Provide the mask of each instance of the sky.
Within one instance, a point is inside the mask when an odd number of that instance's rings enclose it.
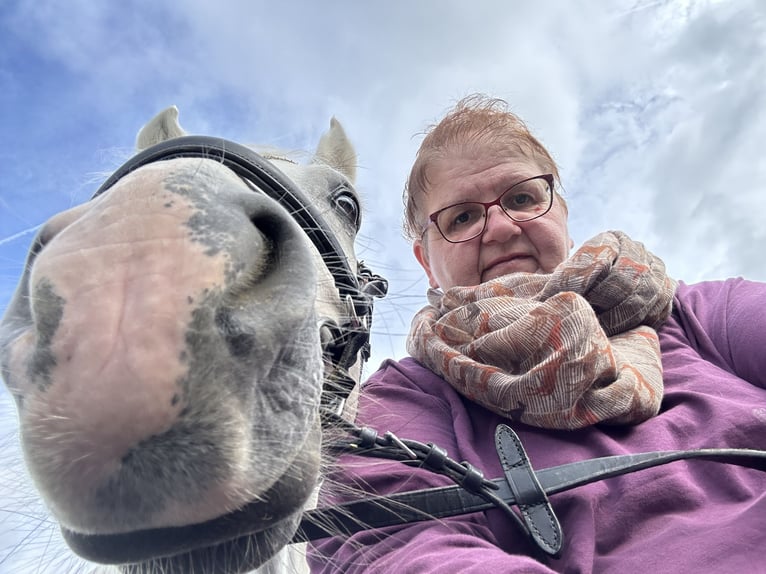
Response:
[[[507,100],[557,160],[570,213],[570,232],[577,245],[603,230],[621,229],[663,258],[671,276],[689,283],[738,276],[765,281],[766,224],[766,3],[756,0],[629,0],[591,1],[451,0],[201,1],[125,0],[121,2],[0,0],[0,267],[0,314],[12,295],[36,228],[57,212],[87,200],[105,176],[130,155],[138,129],[156,112],[174,103],[179,108],[181,125],[189,132],[296,150],[313,150],[333,115],[343,124],[359,155],[357,186],[365,205],[357,255],[390,282],[390,294],[375,305],[371,369],[386,357],[402,358],[410,319],[425,302],[427,282],[401,233],[401,192],[423,132],[462,96],[478,91]],[[0,572],[59,572],[58,550],[47,550],[51,526],[16,486],[14,411],[4,390],[0,395]]]

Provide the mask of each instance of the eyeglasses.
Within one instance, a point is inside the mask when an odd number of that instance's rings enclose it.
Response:
[[[512,221],[525,222],[544,216],[552,208],[554,178],[553,174],[544,174],[517,182],[495,200],[487,203],[479,202],[463,202],[448,206],[432,213],[429,217],[445,240],[451,243],[458,243],[468,241],[482,234],[487,226],[487,210],[497,204]]]

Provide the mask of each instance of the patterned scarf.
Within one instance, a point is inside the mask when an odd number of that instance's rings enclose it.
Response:
[[[605,232],[590,240],[551,274],[514,273],[471,287],[454,287],[445,292],[429,289],[429,304],[414,317],[407,345],[408,352],[471,400],[509,419],[544,428],[575,429],[599,423],[636,424],[657,414],[663,394],[662,366],[656,330],[670,314],[676,282],[666,275],[663,262],[622,232]]]

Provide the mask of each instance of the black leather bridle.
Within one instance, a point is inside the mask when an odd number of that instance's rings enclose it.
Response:
[[[509,426],[499,425],[496,431],[495,444],[505,475],[488,481],[481,471],[468,463],[454,461],[440,446],[400,438],[389,432],[381,435],[372,429],[360,427],[340,417],[344,402],[356,383],[347,373],[361,351],[364,360],[369,356],[369,337],[374,298],[385,296],[388,283],[359,262],[356,272],[351,269],[342,249],[321,215],[299,189],[271,163],[247,147],[224,139],[202,136],[185,136],[160,143],[139,153],[111,175],[93,196],[98,196],[135,169],[153,162],[182,157],[212,159],[221,163],[283,205],[301,226],[318,250],[334,278],[341,300],[349,302],[351,315],[345,324],[336,327],[326,350],[334,367],[325,381],[322,397],[323,420],[344,431],[347,438],[327,444],[333,454],[353,454],[394,460],[449,477],[456,485],[365,498],[305,512],[293,542],[302,542],[332,536],[347,536],[362,530],[381,528],[499,508],[517,522],[537,549],[548,555],[558,556],[563,544],[563,533],[547,496],[600,480],[685,459],[696,459],[728,463],[766,470],[766,451],[743,449],[708,449],[654,452],[590,459],[537,471],[533,469],[519,438]],[[80,555],[104,562],[121,552],[124,544],[122,535],[83,535],[69,532],[68,541],[78,547]],[[174,543],[157,541],[159,533],[148,532],[155,547],[172,548]],[[132,561],[145,559],[133,553],[123,559]],[[248,534],[240,529],[237,536]]]

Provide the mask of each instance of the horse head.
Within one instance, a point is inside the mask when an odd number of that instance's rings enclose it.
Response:
[[[121,565],[126,572],[244,572],[265,562],[292,537],[302,510],[318,482],[321,454],[320,405],[339,411],[359,374],[368,331],[372,295],[382,295],[383,280],[373,277],[354,257],[354,240],[360,225],[360,202],[354,188],[356,154],[341,125],[333,118],[310,163],[300,164],[274,154],[266,156],[224,140],[186,136],[177,121],[177,109],[169,108],[150,121],[138,135],[138,154],[106,182],[91,201],[52,217],[41,229],[30,250],[24,274],[0,324],[0,361],[3,379],[16,401],[24,458],[35,485],[74,551],[92,560]],[[323,392],[330,384],[342,392]]]

